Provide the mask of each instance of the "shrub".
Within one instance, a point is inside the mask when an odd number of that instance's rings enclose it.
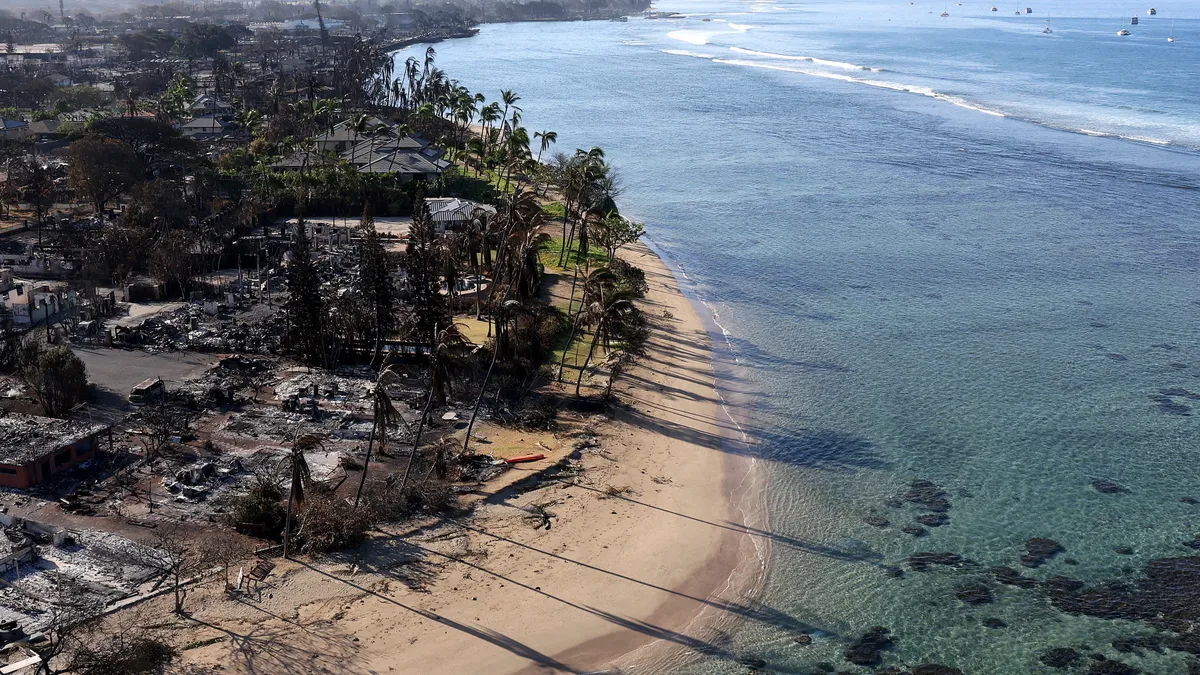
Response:
[[[249,529],[268,537],[274,537],[282,532],[286,518],[286,510],[280,503],[283,496],[278,486],[268,479],[260,477],[247,493],[234,499],[230,516],[231,524],[242,529]]]
[[[300,525],[295,537],[304,553],[314,553],[334,551],[356,546],[363,542],[370,523],[366,509],[355,509],[342,498],[332,495],[310,495],[306,500],[299,518]]]

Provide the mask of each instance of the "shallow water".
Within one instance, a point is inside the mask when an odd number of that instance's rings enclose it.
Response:
[[[562,150],[601,144],[623,175],[622,210],[646,222],[652,241],[729,334],[716,336],[724,395],[735,404],[770,477],[771,565],[761,600],[777,618],[743,623],[720,645],[719,654],[670,671],[745,672],[729,656],[764,660],[774,672],[808,672],[822,660],[847,669],[845,643],[873,624],[890,627],[896,640],[885,664],[945,663],[972,673],[1042,673],[1036,656],[1047,647],[1079,644],[1155,673],[1186,673],[1180,654],[1119,655],[1108,642],[1148,630],[1136,624],[1062,615],[1032,591],[994,585],[995,603],[967,608],[953,590],[993,565],[1017,566],[1026,538],[1051,536],[1067,549],[1030,576],[1063,574],[1088,581],[1135,577],[1150,559],[1189,554],[1179,543],[1200,532],[1200,508],[1177,500],[1200,492],[1196,437],[1200,402],[1162,389],[1200,390],[1200,226],[1200,9],[1193,3],[1164,7],[1122,39],[1114,33],[1133,10],[1117,3],[1053,2],[1021,18],[974,2],[965,7],[898,3],[665,3],[657,7],[691,14],[679,20],[485,26],[479,37],[439,44],[438,64],[468,87],[496,98],[503,87],[520,93],[528,130],[555,129]],[[950,522],[918,540],[899,531],[923,510],[883,504],[919,477],[948,490]],[[955,552],[981,562],[980,571],[887,574],[916,550]],[[1090,486],[1099,477],[1129,487],[1126,494],[1100,494]],[[793,642],[800,624],[823,631],[810,647]],[[882,530],[861,522],[872,510],[892,522]],[[984,628],[987,617],[1000,617],[1008,628]],[[1178,43],[1164,41],[1172,18]]]

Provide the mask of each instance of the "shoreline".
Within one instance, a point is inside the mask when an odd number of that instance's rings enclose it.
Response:
[[[184,651],[185,664],[225,666],[227,672],[254,672],[303,664],[306,672],[373,673],[390,671],[440,673],[488,672],[509,673],[584,672],[649,663],[682,662],[722,648],[712,640],[716,628],[761,615],[754,599],[765,575],[765,548],[749,532],[758,527],[762,492],[756,462],[742,452],[729,452],[730,435],[741,431],[720,406],[709,331],[663,259],[642,243],[622,253],[645,271],[649,290],[640,302],[653,327],[646,349],[615,382],[619,404],[611,419],[567,413],[558,433],[486,429],[490,450],[497,452],[547,448],[546,460],[524,465],[463,495],[470,514],[388,527],[361,549],[312,561],[281,561],[265,595],[256,600],[225,601],[218,589],[196,589],[192,616],[202,622],[184,629],[179,644],[196,645]],[[270,634],[271,645],[250,658],[236,636]],[[539,508],[554,514],[549,528],[530,526],[530,513]],[[571,482],[546,478],[566,463],[579,468]],[[580,437],[595,439],[596,446],[580,445]]]

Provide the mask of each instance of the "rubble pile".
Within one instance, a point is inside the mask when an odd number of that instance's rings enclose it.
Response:
[[[231,352],[272,354],[279,352],[285,330],[285,319],[275,313],[252,322],[238,321],[232,315],[212,314],[211,309],[203,304],[188,304],[172,312],[167,312],[147,318],[138,325],[119,331],[117,341],[154,353],[187,350],[202,352]]]

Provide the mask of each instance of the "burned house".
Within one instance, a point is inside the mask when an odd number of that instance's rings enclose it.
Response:
[[[70,421],[15,413],[0,417],[0,486],[25,489],[48,480],[53,476],[94,458],[99,448],[98,439],[108,428],[104,425]]]

